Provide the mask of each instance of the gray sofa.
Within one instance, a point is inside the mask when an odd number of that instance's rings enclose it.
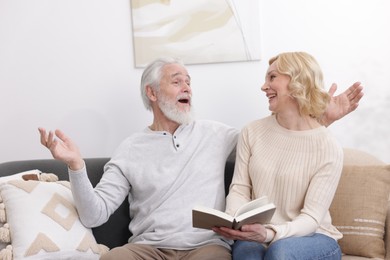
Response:
[[[111,248],[125,244],[130,236],[130,233],[128,229],[129,221],[128,203],[126,199],[118,210],[111,216],[108,222],[97,228],[93,228],[93,232],[97,242],[105,245]],[[60,180],[68,180],[67,166],[62,163],[52,159],[43,159],[41,160],[29,160],[0,163],[0,177],[6,176],[25,171],[34,169],[38,169],[43,172],[50,173],[54,173],[58,176]],[[364,152],[351,149],[345,149],[345,164],[383,164],[383,162]],[[103,166],[110,158],[87,158],[85,160],[89,177],[93,185],[97,184],[103,172]],[[234,163],[227,163],[225,170],[225,188],[227,192],[232,176],[234,167]],[[369,259],[367,258],[349,255],[345,255],[342,259]],[[386,242],[386,255],[389,256],[389,247]],[[387,236],[388,226],[388,221],[386,221],[386,234]],[[389,214],[387,214],[387,218],[389,218]]]

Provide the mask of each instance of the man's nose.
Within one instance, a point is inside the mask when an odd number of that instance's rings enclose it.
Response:
[[[191,93],[191,88],[189,84],[185,82],[182,83],[183,92]]]

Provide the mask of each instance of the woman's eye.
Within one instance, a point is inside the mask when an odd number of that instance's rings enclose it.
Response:
[[[272,80],[277,76],[274,75],[270,75],[270,80]]]

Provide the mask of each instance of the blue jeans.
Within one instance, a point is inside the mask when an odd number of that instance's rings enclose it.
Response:
[[[292,259],[301,260],[341,260],[341,250],[337,242],[333,239],[325,235],[316,233],[315,235],[300,237],[292,237],[279,240],[271,244],[268,248],[259,243],[237,240],[234,244],[232,250],[232,256],[233,260],[258,260],[262,259],[267,260],[294,260]]]

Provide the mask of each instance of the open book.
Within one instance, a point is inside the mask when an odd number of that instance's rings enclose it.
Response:
[[[220,226],[229,227],[235,229],[240,229],[243,225],[248,224],[252,224],[256,223],[265,224],[269,222],[273,215],[275,210],[275,206],[273,203],[269,202],[268,197],[264,196],[254,200],[247,203],[243,205],[236,211],[235,216],[231,216],[224,212],[211,208],[201,206],[197,206],[193,208],[192,213],[193,223],[193,227],[197,228],[210,229],[214,227],[222,227]]]

